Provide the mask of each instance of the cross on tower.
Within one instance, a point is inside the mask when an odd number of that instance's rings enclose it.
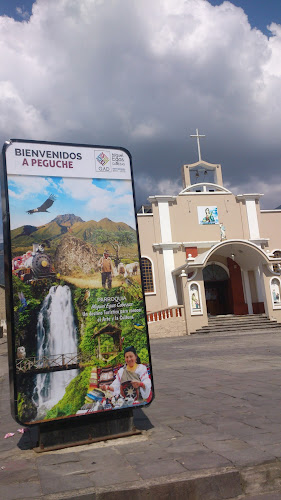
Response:
[[[194,137],[197,138],[198,153],[199,159],[199,163],[201,160],[201,156],[200,143],[200,139],[201,137],[205,137],[205,135],[200,135],[198,131],[198,129],[196,129],[196,135],[190,135],[190,137]]]

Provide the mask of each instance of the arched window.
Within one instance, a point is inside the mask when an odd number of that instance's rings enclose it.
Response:
[[[273,271],[278,274],[280,274],[280,265],[278,264],[273,264]],[[281,256],[281,251],[279,250],[277,250],[273,252],[274,257],[276,258],[280,258]]]
[[[194,282],[189,285],[189,295],[190,301],[191,315],[195,315],[202,314],[201,296],[200,287],[198,283]]]
[[[281,294],[280,279],[278,278],[273,278],[272,277],[270,287],[271,285],[271,292],[273,307],[273,309],[276,309],[281,308]]]
[[[153,273],[152,264],[151,260],[145,257],[141,257],[141,261],[142,279],[143,284],[145,293],[154,293],[154,286]]]

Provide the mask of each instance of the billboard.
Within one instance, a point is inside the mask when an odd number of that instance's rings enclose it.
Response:
[[[18,422],[29,425],[69,418],[81,418],[86,415],[146,405],[152,400],[153,392],[149,345],[143,292],[141,280],[139,247],[136,222],[130,153],[122,148],[15,140],[10,140],[4,144],[2,182],[6,288],[10,370],[12,387],[13,414]]]

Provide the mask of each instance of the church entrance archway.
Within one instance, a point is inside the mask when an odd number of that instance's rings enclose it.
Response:
[[[227,271],[224,266],[215,263],[211,263],[203,269],[203,275],[205,291],[206,301],[207,313],[211,315],[224,315],[232,313],[233,311],[230,289],[230,280],[229,275]]]

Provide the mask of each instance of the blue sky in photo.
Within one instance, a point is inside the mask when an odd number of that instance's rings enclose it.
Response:
[[[9,195],[11,223],[11,229],[26,225],[40,226],[49,223],[58,215],[71,214],[81,217],[83,221],[93,220],[98,221],[106,217],[115,222],[124,222],[135,228],[134,210],[131,185],[130,181],[115,180],[109,181],[102,179],[86,179],[51,177],[21,176],[9,176]],[[46,213],[37,212],[29,215],[28,210],[39,207],[52,194],[56,198],[53,204]]]

